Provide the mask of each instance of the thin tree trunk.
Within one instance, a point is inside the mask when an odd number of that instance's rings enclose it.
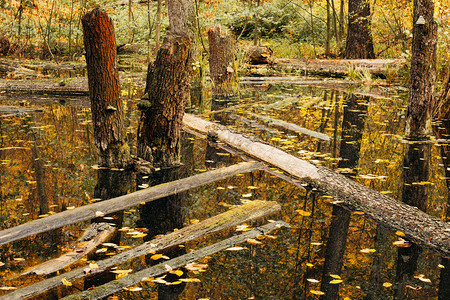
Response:
[[[344,55],[344,58],[353,59],[370,59],[375,58],[374,49],[371,31],[371,17],[369,0],[349,0],[348,5],[348,30],[346,47]]]
[[[161,12],[162,0],[157,0],[156,22],[155,29],[155,43],[156,41],[155,48],[155,52],[157,53],[159,49],[160,45],[161,29]]]
[[[104,10],[96,8],[87,13],[82,19],[88,76],[89,90],[93,122],[95,143],[100,153],[99,162],[101,166],[118,168],[127,167],[130,163],[129,147],[125,140],[123,114],[123,106],[120,96],[116,46],[113,23]]]
[[[330,6],[330,1],[334,1],[332,0],[327,0],[326,5],[327,18],[326,23],[326,39],[325,52],[325,56],[328,57],[330,56],[330,49],[331,31],[331,25]]]

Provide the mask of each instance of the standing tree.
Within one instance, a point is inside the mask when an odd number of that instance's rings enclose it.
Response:
[[[375,58],[373,42],[371,32],[371,16],[369,0],[349,0],[348,5],[348,29],[346,47],[344,54],[344,58],[353,59],[370,59]]]
[[[405,139],[410,141],[405,146],[405,155],[403,163],[403,180],[402,201],[410,205],[417,207],[422,211],[426,211],[428,194],[428,185],[413,184],[419,182],[429,182],[429,174],[430,144],[425,142],[431,136],[431,120],[434,101],[434,89],[436,77],[436,55],[437,33],[437,24],[434,20],[434,0],[414,0],[412,54],[411,61],[408,102],[406,117]],[[417,261],[421,250],[418,245],[414,244],[407,248],[399,248],[397,264],[397,279],[400,283],[395,294],[400,298],[404,296],[406,281],[413,276],[417,267]]]
[[[100,153],[99,161],[99,165],[107,167],[127,167],[130,163],[129,148],[124,135],[123,106],[120,96],[119,83],[119,76],[117,68],[117,57],[116,46],[113,23],[104,10],[96,8],[88,12],[82,19],[88,76],[89,90],[94,131],[94,137],[95,143]]]

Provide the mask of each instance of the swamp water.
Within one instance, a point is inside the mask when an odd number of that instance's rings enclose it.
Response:
[[[394,233],[377,225],[357,212],[351,212],[347,236],[341,231],[329,232],[333,207],[330,197],[305,190],[299,182],[280,179],[280,170],[273,169],[271,173],[260,171],[239,175],[191,190],[178,197],[159,201],[154,207],[165,212],[163,217],[154,214],[155,208],[136,207],[123,212],[120,237],[116,241],[120,248],[106,250],[106,256],[138,245],[149,238],[133,237],[132,232],[144,232],[159,225],[164,232],[211,217],[248,201],[259,199],[277,201],[282,207],[282,212],[265,219],[284,220],[290,224],[290,228],[277,230],[257,243],[244,243],[239,251],[223,251],[199,261],[206,267],[195,271],[184,270],[184,276],[198,280],[167,285],[147,281],[117,294],[121,299],[152,299],[177,296],[181,299],[313,299],[319,297],[324,265],[334,263],[328,253],[344,252],[341,276],[331,274],[341,299],[391,299],[401,290],[400,299],[438,299],[442,258],[427,249],[420,252],[414,278],[399,280],[396,266],[398,247],[392,244],[399,239]],[[383,90],[384,97],[374,97],[372,92],[352,88],[346,92],[320,87],[334,82],[308,78],[260,79],[246,78],[241,80],[242,92],[240,99],[220,101],[191,99],[186,110],[274,145],[298,157],[315,162],[352,177],[357,182],[401,200],[403,151],[402,137],[406,104],[405,94],[389,88]],[[99,201],[98,195],[132,192],[161,182],[165,170],[158,171],[154,178],[120,170],[97,170],[88,99],[67,100],[37,97],[33,100],[1,95],[1,104],[27,108],[37,106],[44,108],[44,112],[0,113],[0,165],[1,187],[0,216],[3,230],[53,213]],[[1,246],[0,251],[2,287],[21,287],[43,279],[37,276],[17,277],[24,270],[70,250],[90,222],[83,222]],[[188,132],[183,132],[182,165],[176,177],[184,177],[241,162],[241,157]],[[438,145],[432,145],[430,172],[429,187],[428,214],[444,219],[447,189]],[[131,148],[135,150],[137,117],[136,102],[138,88],[129,84],[123,92],[127,133]],[[169,256],[198,249],[265,222],[257,221],[194,241],[172,250]],[[47,298],[76,292],[87,284],[79,279],[70,286],[64,286]],[[137,271],[146,267],[145,259],[136,259],[120,265],[117,269]],[[344,236],[345,249],[327,249],[328,236]],[[87,265],[85,260],[77,263],[76,267]],[[439,299],[449,299],[450,295],[441,294]]]

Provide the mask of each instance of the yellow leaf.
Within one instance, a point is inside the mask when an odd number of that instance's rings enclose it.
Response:
[[[334,274],[330,274],[329,276],[336,279],[340,279],[342,278],[338,275]]]
[[[300,209],[295,211],[302,216],[307,217],[311,215],[311,212],[308,212]]]
[[[180,281],[185,282],[201,282],[200,279],[196,278],[181,278]]]
[[[111,271],[112,273],[119,274],[127,274],[133,271],[131,270],[133,269],[129,269],[127,270],[115,270]]]
[[[372,253],[376,252],[376,249],[372,249],[366,248],[365,249],[361,249],[360,252],[363,253]]]
[[[255,239],[247,239],[247,242],[252,245],[259,245],[263,244],[263,243]]]
[[[147,234],[145,233],[139,233],[141,234],[132,235],[132,238],[139,238],[147,236]]]
[[[62,280],[61,280],[64,285],[67,286],[72,286],[72,283],[67,280],[68,279],[62,278]]]
[[[406,235],[404,233],[400,231],[396,231],[395,234],[398,236],[403,237]]]
[[[310,263],[306,263],[306,266],[311,267],[315,266],[314,265]]]
[[[150,259],[153,260],[157,260],[161,258],[162,258],[163,254],[155,254],[151,256]]]
[[[182,276],[183,275],[183,271],[181,270],[173,270],[175,271],[170,271],[171,274],[174,274],[178,276]]]
[[[383,287],[387,287],[385,288],[390,287],[392,286],[392,283],[386,282],[384,282],[383,285]]]
[[[175,281],[168,284],[169,285],[177,285],[182,283],[182,281]]]
[[[339,279],[336,279],[332,280],[328,283],[333,284],[338,284],[343,282],[343,280]]]
[[[311,293],[315,295],[324,295],[325,293],[321,291],[315,290],[310,290]]]

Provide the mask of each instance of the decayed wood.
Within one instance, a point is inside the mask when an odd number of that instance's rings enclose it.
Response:
[[[295,132],[299,132],[313,137],[327,141],[330,141],[331,139],[330,137],[322,133],[310,130],[297,125],[280,120],[274,119],[269,117],[256,114],[252,113],[250,113],[250,115],[268,122],[271,124],[273,124],[284,128]]]
[[[85,96],[89,95],[88,86],[86,78],[71,78],[66,81],[66,85],[61,85],[57,82],[51,79],[40,79],[31,81],[29,80],[0,80],[0,89],[6,93],[11,94],[25,94],[48,95],[80,96]]]
[[[417,209],[371,189],[326,168],[306,161],[291,155],[279,149],[261,142],[254,141],[240,134],[232,132],[223,126],[206,121],[186,113],[184,120],[185,125],[199,131],[213,133],[220,140],[257,158],[270,163],[296,177],[321,192],[334,197],[336,201],[332,203],[353,211],[363,211],[367,217],[388,228],[405,233],[406,238],[427,248],[437,252],[446,257],[450,257],[450,224],[444,222]]]
[[[344,59],[336,60],[314,59],[309,60],[307,59],[286,59],[280,58],[274,60],[270,67],[274,69],[286,69],[299,70],[314,74],[325,75],[336,74],[334,75],[347,76],[350,69],[361,72],[366,71],[374,75],[381,76],[385,76],[406,64],[406,60],[402,59]],[[267,68],[267,65],[253,65],[252,68]]]
[[[126,195],[84,206],[71,210],[69,210],[11,228],[0,231],[0,245],[2,245],[29,236],[75,223],[92,219],[100,215],[107,214],[129,208],[140,204],[143,202],[148,202],[210,183],[241,173],[249,172],[257,170],[261,168],[261,164],[254,162],[247,162],[199,174],[193,176],[168,183],[155,186]]]
[[[163,250],[167,248],[193,240],[218,231],[223,230],[247,221],[260,218],[277,212],[281,209],[280,205],[273,201],[267,201],[255,200],[244,205],[237,207],[226,212],[213,217],[191,225],[161,237],[156,238],[141,245],[131,250],[126,251],[105,260],[96,262],[100,269],[105,269],[136,257]],[[1,299],[22,299],[37,295],[52,288],[62,285],[62,278],[71,281],[86,276],[84,268],[79,268],[63,274],[20,289],[0,298]]]
[[[45,275],[53,273],[70,265],[83,257],[88,255],[94,251],[98,245],[107,242],[116,231],[116,228],[106,223],[92,223],[82,236],[77,242],[75,249],[57,258],[45,262],[22,273],[21,275]]]
[[[96,287],[94,289],[71,295],[62,299],[70,300],[81,299],[100,299],[112,294],[125,288],[136,284],[140,282],[145,278],[149,278],[166,273],[169,267],[173,269],[179,268],[187,264],[206,256],[213,254],[231,247],[237,244],[242,243],[249,239],[254,238],[257,236],[267,234],[278,228],[290,226],[288,224],[282,221],[276,221],[278,222],[269,223],[263,226],[258,227],[250,231],[244,233],[224,240],[198,250],[178,257],[159,264],[150,268],[145,269],[135,273],[110,282],[104,285]]]

